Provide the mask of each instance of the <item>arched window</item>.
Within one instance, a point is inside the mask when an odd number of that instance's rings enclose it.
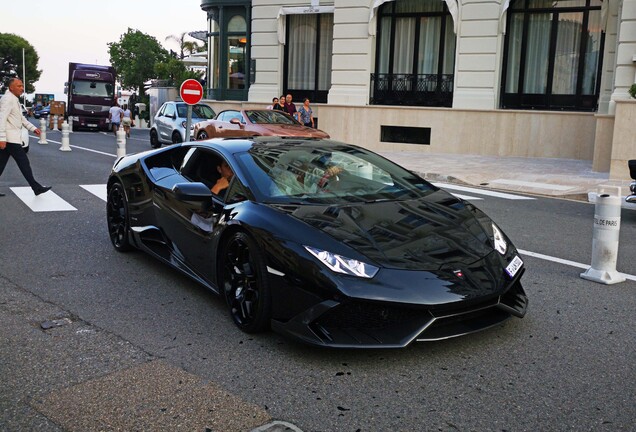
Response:
[[[371,77],[372,94],[371,104],[396,105],[443,106],[451,106],[453,85],[456,41],[453,24],[453,20],[445,2],[438,0],[396,0],[382,4],[378,11],[378,23],[375,72]]]
[[[601,0],[513,0],[507,12],[507,31],[505,40],[501,100],[501,108],[585,111],[593,111],[597,109],[600,82],[604,34],[601,29]]]

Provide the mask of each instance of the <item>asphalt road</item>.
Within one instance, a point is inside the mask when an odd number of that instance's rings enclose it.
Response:
[[[59,152],[59,132],[48,133],[49,145],[40,145],[32,138],[29,155],[37,178],[74,206],[78,211],[34,213],[12,193],[0,200],[0,430],[31,431],[147,430],[248,431],[277,419],[292,423],[304,431],[633,431],[636,414],[634,311],[636,307],[636,281],[608,286],[580,279],[581,268],[524,255],[527,271],[522,280],[531,302],[527,316],[475,335],[440,342],[419,344],[400,350],[326,350],[301,345],[272,333],[249,336],[235,328],[220,298],[141,252],[116,253],[110,245],[105,224],[105,203],[78,185],[104,184],[117,152],[114,135],[77,132],[71,136],[72,152]],[[489,197],[476,204],[491,215],[521,249],[581,263],[590,263],[594,206],[585,203],[543,198],[527,201],[510,201]],[[634,275],[636,270],[636,212],[623,211],[618,270]],[[0,191],[26,185],[12,160],[0,179]],[[134,130],[127,149],[130,153],[149,149],[146,131]]]

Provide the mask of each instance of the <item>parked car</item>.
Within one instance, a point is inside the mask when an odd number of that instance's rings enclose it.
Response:
[[[321,130],[304,126],[286,113],[275,110],[226,110],[219,113],[215,119],[197,123],[194,127],[194,135],[197,140],[220,137],[272,136],[287,136],[300,137],[329,138],[328,134]]]
[[[50,112],[50,105],[45,106],[39,105],[37,105],[34,110],[33,112],[33,116],[37,119],[38,119],[42,117],[48,117],[48,116]]]
[[[280,137],[259,137],[194,141],[123,157],[116,162],[108,179],[106,212],[109,237],[115,249],[121,252],[137,248],[180,271],[221,296],[227,304],[230,317],[241,330],[250,333],[271,329],[307,343],[329,347],[390,348],[460,336],[496,326],[509,318],[525,316],[528,300],[520,281],[525,269],[516,247],[495,223],[475,206],[439,188],[419,176],[366,149],[330,140]],[[211,185],[224,184],[225,192],[211,193]]]
[[[153,124],[150,130],[150,142],[152,148],[156,148],[161,147],[161,144],[172,144],[186,141],[185,127],[186,127],[188,105],[184,102],[168,101],[163,104],[155,115]],[[212,108],[204,104],[192,105],[192,114],[191,125],[201,121],[214,118],[216,114]],[[187,138],[188,142],[192,137],[193,126],[192,126]]]

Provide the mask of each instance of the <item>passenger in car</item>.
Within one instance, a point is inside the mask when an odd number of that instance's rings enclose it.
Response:
[[[220,177],[211,189],[211,192],[219,196],[223,196],[228,186],[230,181],[234,174],[232,170],[224,159],[217,167]]]

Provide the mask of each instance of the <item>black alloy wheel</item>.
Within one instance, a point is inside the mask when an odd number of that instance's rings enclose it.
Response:
[[[120,183],[115,183],[109,189],[107,197],[107,217],[109,236],[114,247],[117,251],[122,252],[128,251],[132,249],[129,239],[129,226],[128,209],[124,189]]]
[[[205,130],[201,131],[200,131],[197,137],[198,140],[204,140],[208,139],[208,136]]]
[[[183,142],[181,135],[178,131],[174,131],[172,135],[172,143],[174,144]]]
[[[158,134],[156,130],[155,129],[151,129],[150,134],[150,143],[152,148],[157,148],[161,147],[161,144],[159,143]]]
[[[271,297],[267,279],[267,272],[262,255],[255,241],[242,231],[232,234],[222,250],[219,275],[221,278],[220,285],[230,311],[231,316],[238,327],[245,332],[250,333],[260,332],[269,329],[270,322]]]

